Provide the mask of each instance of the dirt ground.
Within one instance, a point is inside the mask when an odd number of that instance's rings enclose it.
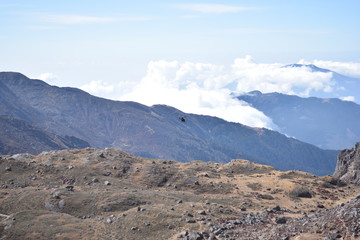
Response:
[[[270,167],[257,164],[244,160],[235,160],[226,164],[196,161],[185,163],[166,160],[158,160],[139,158],[114,149],[99,150],[89,148],[80,150],[70,150],[46,152],[36,156],[21,154],[0,157],[0,240],[11,239],[119,239],[130,240],[146,239],[150,240],[167,239],[190,239],[190,232],[214,233],[216,227],[228,220],[238,219],[242,216],[251,216],[276,209],[286,219],[294,219],[327,210],[353,199],[359,194],[359,187],[353,185],[341,186],[334,184],[331,176],[320,177],[297,171],[280,172]],[[321,233],[304,232],[290,239],[322,239],[326,236]],[[195,239],[228,239],[220,234],[205,235]],[[276,222],[279,215],[270,215],[266,217]],[[253,239],[249,238],[233,237],[233,239]]]

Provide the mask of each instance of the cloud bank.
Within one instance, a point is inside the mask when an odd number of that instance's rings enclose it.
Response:
[[[241,58],[235,59],[234,63],[231,67],[232,78],[237,85],[236,91],[241,92],[246,92],[254,90],[259,90],[262,92],[278,92],[286,94],[293,94],[305,97],[309,96],[310,92],[315,91],[331,92],[335,83],[332,80],[332,72],[315,72],[306,66],[302,67],[284,67],[284,64],[277,63],[271,64],[259,64],[254,62],[250,56],[246,56],[245,58]]]
[[[99,96],[120,100],[133,101],[139,102],[149,106],[156,104],[164,104],[175,107],[185,112],[215,116],[222,118],[229,121],[241,123],[253,127],[263,127],[273,129],[278,129],[271,120],[261,112],[253,108],[246,103],[238,101],[234,96],[255,90],[263,92],[278,92],[286,94],[293,94],[306,97],[315,92],[321,92],[330,93],[336,90],[331,72],[316,72],[308,67],[283,67],[287,64],[278,63],[266,64],[254,62],[250,55],[243,58],[236,58],[233,63],[228,66],[204,63],[171,61],[160,60],[150,62],[147,67],[147,73],[142,79],[132,82],[123,82],[113,85],[99,81],[92,82],[82,87],[82,89]],[[327,65],[342,66],[331,62],[327,62]],[[350,95],[343,100],[355,100]]]
[[[271,120],[262,113],[246,104],[232,98],[231,91],[224,86],[230,83],[229,79],[223,66],[210,64],[186,62],[182,63],[175,61],[170,62],[161,60],[162,61],[154,61],[149,63],[147,74],[130,92],[121,97],[121,100],[130,100],[139,102],[147,105],[164,104],[175,107],[185,112],[215,116],[234,122],[239,122],[250,126],[259,127],[276,128]]]
[[[357,78],[360,78],[360,63],[348,62],[325,61],[321,60],[315,60],[310,62],[304,61],[306,60],[301,60],[300,62],[309,64],[313,64],[321,68],[330,69],[333,71],[337,72],[344,75]]]

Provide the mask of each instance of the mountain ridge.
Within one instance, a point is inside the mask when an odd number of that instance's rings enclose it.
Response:
[[[243,158],[265,164],[269,164],[283,170],[296,169],[307,171],[322,175],[332,173],[335,166],[337,151],[326,151],[294,139],[288,138],[276,132],[265,129],[252,128],[236,123],[230,123],[218,118],[193,114],[188,114],[166,105],[157,105],[150,107],[134,102],[128,102],[114,101],[93,96],[81,90],[70,88],[61,88],[49,85],[39,80],[34,81],[16,73],[0,73],[1,82],[15,95],[17,101],[35,110],[36,114],[30,116],[32,124],[58,135],[74,136],[87,142],[92,146],[97,148],[114,147],[140,156],[169,159],[183,161],[190,161],[195,159],[207,161],[227,162],[236,158]]]

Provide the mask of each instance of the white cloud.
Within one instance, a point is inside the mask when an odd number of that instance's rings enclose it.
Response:
[[[99,96],[120,100],[126,100],[139,102],[149,106],[156,104],[164,104],[175,107],[185,112],[215,116],[222,118],[229,121],[236,122],[255,127],[264,127],[276,129],[276,127],[269,118],[262,113],[248,105],[233,98],[234,94],[238,94],[256,90],[263,92],[276,92],[299,95],[305,97],[312,95],[316,92],[323,93],[333,92],[338,93],[340,87],[333,82],[331,72],[317,72],[308,67],[283,67],[287,64],[277,63],[267,64],[254,62],[250,55],[243,58],[236,58],[231,66],[193,62],[166,61],[162,60],[149,62],[146,75],[137,81],[123,81],[115,85],[111,85],[100,81],[94,81],[80,88],[86,91]],[[356,100],[347,96],[344,100]]]
[[[46,82],[50,84],[54,84],[58,81],[58,77],[55,74],[47,72],[48,73],[43,73],[36,77],[34,78],[37,79],[38,79]]]
[[[293,68],[291,67],[285,68],[283,64],[278,63],[270,64],[260,64],[253,62],[251,56],[247,56],[244,58],[235,59],[232,69],[233,78],[237,84],[236,90],[240,92],[246,92],[254,90],[259,90],[263,92],[278,92],[288,94],[294,94],[306,97],[310,94],[311,91],[321,91],[330,92],[334,83],[332,80],[332,72],[313,72],[309,67],[297,67]]]
[[[206,13],[222,14],[225,13],[237,13],[243,11],[255,10],[254,9],[254,8],[240,6],[236,6],[221,4],[180,4],[182,5],[177,5],[174,7],[178,8],[197,12]]]
[[[348,62],[325,61],[320,60],[315,60],[311,63],[319,67],[332,70],[341,74],[353,77],[360,78],[360,63]]]
[[[175,61],[170,62],[161,60],[162,61],[153,61],[148,64],[148,69],[147,74],[129,93],[124,95],[120,100],[130,100],[139,102],[147,105],[162,104],[166,104],[177,108],[185,112],[215,116],[234,122],[239,122],[250,126],[259,127],[276,128],[271,120],[262,113],[244,103],[232,98],[230,90],[224,87],[230,82],[228,76],[223,66],[210,64],[186,62],[182,63]]]
[[[346,101],[350,101],[355,102],[355,97],[353,96],[348,96],[340,98],[341,100]]]
[[[149,20],[149,18],[143,17],[108,17],[88,16],[82,15],[60,14],[40,14],[36,16],[41,20],[45,22],[59,24],[63,24],[67,25],[74,24],[78,24],[99,23],[118,22],[139,21],[144,21]]]
[[[91,94],[93,94],[98,96],[102,96],[104,97],[111,93],[115,90],[115,86],[108,84],[100,80],[96,80],[98,81],[91,81],[91,82],[80,87],[80,89],[81,89]]]

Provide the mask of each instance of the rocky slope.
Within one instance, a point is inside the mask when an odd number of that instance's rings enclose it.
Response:
[[[45,152],[37,156],[26,154],[0,156],[0,240],[21,239],[121,239],[131,240],[144,239],[150,240],[167,239],[308,239],[355,239],[359,234],[358,224],[359,200],[356,196],[360,188],[352,184],[345,186],[334,185],[333,177],[319,177],[306,173],[294,171],[280,172],[271,167],[260,165],[244,160],[234,160],[226,164],[211,162],[192,161],[187,163],[182,163],[169,160],[156,160],[137,157],[115,149],[98,150],[91,148],[79,150],[68,150]]]
[[[97,148],[114,147],[139,156],[182,161],[190,161],[195,159],[207,161],[227,162],[236,158],[242,158],[264,164],[271,165],[282,170],[290,170],[297,169],[320,175],[331,174],[335,167],[337,151],[327,151],[266,129],[251,128],[240,124],[230,123],[218,118],[184,113],[169,106],[159,105],[149,107],[133,102],[127,102],[113,101],[96,97],[78,89],[51,86],[40,80],[32,80],[19,73],[2,72],[0,76],[0,93],[0,114],[9,115],[32,124],[39,128],[60,136],[68,135],[87,141],[91,146]],[[26,141],[20,144],[28,144]]]
[[[353,149],[346,149],[340,152],[337,163],[334,175],[335,179],[336,179],[343,182],[347,184],[351,183],[355,184],[360,185],[360,142],[358,142]]]

